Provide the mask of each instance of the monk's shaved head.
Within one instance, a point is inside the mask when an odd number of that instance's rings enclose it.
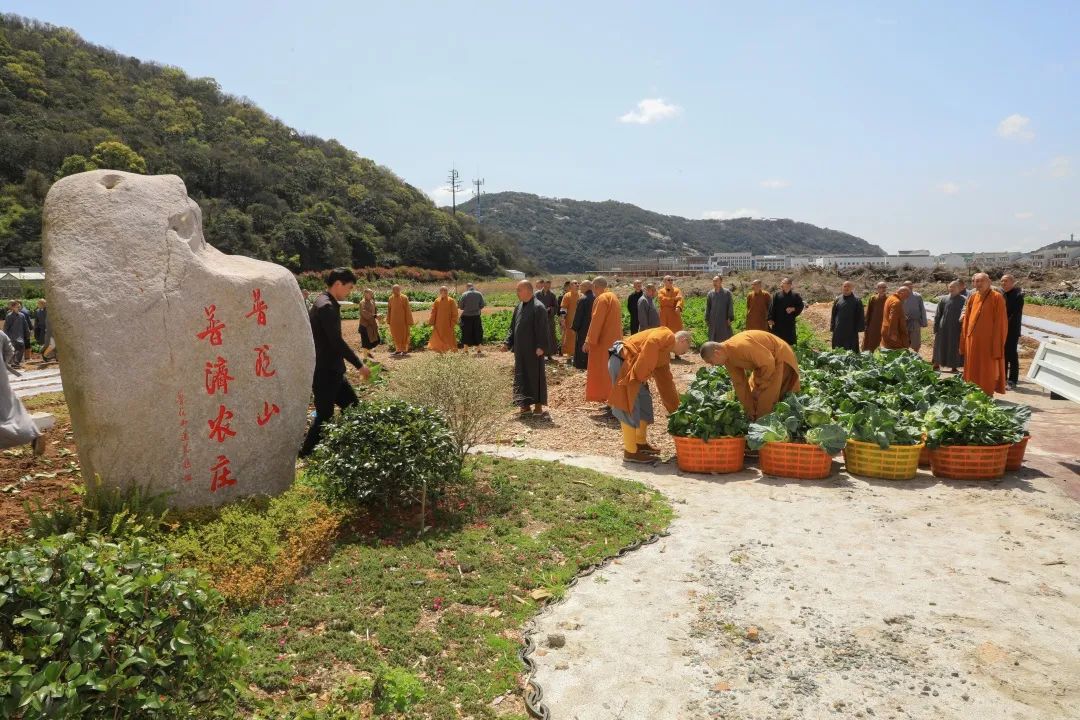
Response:
[[[591,281],[585,280],[580,283],[580,290],[585,291],[591,291],[593,286]]]
[[[881,291],[887,290],[887,283],[883,282],[879,282],[876,284],[876,288]]]
[[[710,341],[703,344],[699,350],[700,355],[707,364],[714,365],[722,365],[726,363],[727,357],[726,352],[721,343]]]
[[[900,297],[905,297],[909,296],[912,292],[911,288],[902,284],[901,286],[896,289],[896,294],[902,296]]]
[[[527,280],[522,280],[518,282],[517,287],[518,290],[524,289],[528,289],[529,291],[533,291],[534,287],[533,283]]]
[[[676,356],[684,354],[691,348],[693,337],[692,332],[685,330],[683,330],[675,333],[675,346],[673,351]]]
[[[604,290],[608,287],[608,280],[602,276],[597,276],[592,281],[592,285],[595,289]]]
[[[914,284],[915,283],[911,280],[904,280],[902,284],[910,289],[911,288],[913,288]]]

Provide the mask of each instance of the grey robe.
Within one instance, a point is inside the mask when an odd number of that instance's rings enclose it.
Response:
[[[853,294],[846,296],[842,295],[837,297],[833,305],[831,315],[831,328],[832,334],[831,343],[833,348],[844,348],[854,352],[859,352],[859,333],[865,331],[865,322],[864,309],[860,299]]]
[[[0,367],[0,448],[6,449],[32,443],[40,434],[31,416],[11,387],[7,367]]]
[[[655,304],[655,300],[645,295],[642,296],[638,301],[638,308],[637,312],[638,322],[638,332],[640,332],[660,326],[660,318],[659,311]]]
[[[549,328],[547,309],[535,296],[531,301],[519,303],[513,313],[510,331],[505,344],[514,354],[514,379],[513,390],[515,403],[522,407],[537,404],[546,405],[548,401],[547,394],[545,359],[543,355],[537,356],[537,348],[546,352],[548,345]]]
[[[722,342],[730,338],[733,334],[731,324],[734,320],[733,298],[731,292],[724,287],[719,290],[710,290],[707,296],[706,319],[708,330],[708,340],[715,342]]]
[[[933,363],[943,368],[959,368],[963,366],[963,358],[960,352],[961,319],[965,306],[967,298],[961,294],[955,296],[945,295],[939,299],[934,321],[934,330],[935,334],[933,354]]]
[[[921,346],[921,328],[927,327],[928,323],[925,305],[922,297],[919,293],[913,292],[903,303],[909,337],[909,347],[917,352]]]

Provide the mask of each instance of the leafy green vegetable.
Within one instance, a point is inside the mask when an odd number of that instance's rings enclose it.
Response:
[[[735,396],[730,379],[725,369],[721,367],[707,367],[699,370],[687,393],[683,395],[678,409],[668,417],[668,430],[671,435],[699,438],[706,441],[720,437],[737,437],[746,435],[748,427],[748,418],[742,405]]]
[[[840,451],[846,443],[847,434],[844,428],[834,422],[826,397],[790,393],[777,403],[772,413],[751,424],[747,437],[748,446],[755,451],[768,442],[802,442],[817,445],[831,455]]]
[[[975,391],[966,395],[960,403],[941,402],[928,409],[924,419],[927,435],[927,445],[932,448],[949,445],[992,446],[1020,442],[1024,436],[1024,424],[1031,411],[1025,407],[1026,412],[996,404],[991,398],[981,391]]]

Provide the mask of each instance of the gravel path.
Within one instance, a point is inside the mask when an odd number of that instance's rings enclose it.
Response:
[[[488,448],[507,456],[555,460],[649,483],[673,499],[678,515],[668,537],[579,582],[566,601],[544,613],[539,620],[538,674],[554,719],[821,718],[825,717],[1020,719],[1080,717],[1080,563],[1076,552],[1080,535],[1080,506],[1062,490],[1070,459],[1036,447],[1029,449],[1030,467],[997,483],[942,482],[924,474],[907,483],[868,481],[841,474],[825,482],[804,482],[762,477],[754,470],[717,478],[679,475],[673,464],[630,468],[611,458],[525,448]],[[563,635],[564,647],[547,647],[550,635]]]

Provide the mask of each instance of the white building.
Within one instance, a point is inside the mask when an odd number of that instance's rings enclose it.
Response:
[[[915,268],[934,268],[939,264],[937,256],[932,256],[928,255],[894,255],[886,256],[886,265],[890,267],[900,267],[909,266]]]
[[[723,252],[713,254],[708,258],[709,270],[719,270],[723,268],[730,270],[749,270],[753,269],[753,257],[751,252]]]
[[[788,267],[792,269],[797,269],[813,265],[816,265],[816,259],[808,256],[790,256],[788,259]]]
[[[758,270],[781,270],[787,268],[789,259],[787,256],[775,255],[766,255],[762,256],[753,256],[753,269]]]
[[[887,265],[887,261],[885,256],[828,256],[815,259],[815,264],[824,269],[832,268],[841,269],[846,269],[860,267],[883,267]]]
[[[1080,265],[1080,246],[1071,246],[1062,245],[1051,247],[1031,255],[1031,264],[1035,267],[1067,267],[1076,265]]]

